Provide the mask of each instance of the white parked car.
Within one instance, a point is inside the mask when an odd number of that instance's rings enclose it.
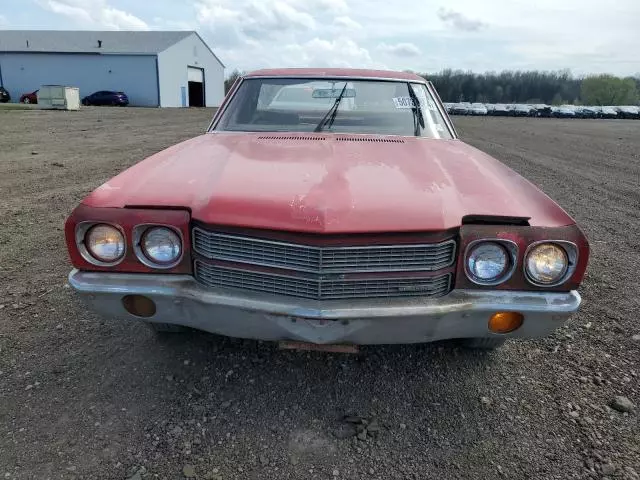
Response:
[[[339,88],[335,88],[335,84],[330,83],[322,84],[316,83],[303,84],[287,86],[280,89],[272,99],[267,108],[269,110],[285,110],[316,109],[324,111],[328,109],[334,103],[336,98],[341,93],[343,85],[346,89],[346,93],[342,99],[340,104],[341,110],[354,110],[355,105],[353,84],[342,84]]]
[[[484,104],[480,103],[474,103],[470,105],[469,110],[469,114],[474,115],[487,115],[488,111],[486,106]]]
[[[602,118],[618,118],[618,112],[615,107],[609,106],[603,106],[600,113]]]

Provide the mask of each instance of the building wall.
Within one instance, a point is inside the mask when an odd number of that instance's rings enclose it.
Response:
[[[96,91],[105,90],[123,91],[127,94],[132,106],[158,106],[158,86],[156,60],[156,55],[109,55],[38,53],[0,53],[0,66],[5,87],[10,92],[13,102],[18,102],[21,94],[34,91],[47,84],[79,87],[81,98]]]
[[[205,84],[205,99],[207,108],[220,106],[224,97],[224,67],[211,52],[206,45],[197,35],[193,34],[177,43],[165,51],[158,54],[158,66],[160,82],[160,99],[162,107],[182,107],[182,87],[186,88],[187,94],[186,104],[189,105],[188,92],[188,66],[204,68]]]

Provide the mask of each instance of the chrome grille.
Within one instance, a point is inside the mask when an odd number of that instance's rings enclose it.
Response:
[[[452,240],[431,244],[414,244],[402,245],[319,247],[207,231],[197,227],[193,231],[193,250],[208,259],[235,262],[314,273],[346,273],[402,271],[435,271],[452,266],[455,260],[456,242]]]
[[[363,279],[326,279],[319,276],[310,277],[297,277],[264,272],[260,271],[231,268],[208,264],[200,261],[195,261],[195,276],[203,284],[210,287],[225,287],[322,300],[357,298],[412,296],[441,296],[450,292],[451,274],[446,274],[433,277],[389,278],[376,277]]]

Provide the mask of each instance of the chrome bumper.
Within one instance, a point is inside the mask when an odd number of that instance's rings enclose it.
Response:
[[[496,336],[487,330],[488,316],[498,311],[517,311],[525,315],[524,325],[507,336],[526,338],[544,336],[563,324],[579,306],[582,299],[576,291],[565,293],[454,290],[444,297],[427,299],[418,297],[317,301],[299,298],[250,292],[204,288],[190,276],[88,272],[73,270],[69,275],[69,282],[93,310],[105,316],[152,322],[176,324],[226,336],[267,340],[291,340],[323,344],[343,343],[365,344],[419,343],[446,339]],[[122,296],[135,294],[143,295],[153,300],[157,307],[155,315],[144,319],[128,313],[123,306]]]

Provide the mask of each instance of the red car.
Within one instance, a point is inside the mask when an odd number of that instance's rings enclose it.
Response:
[[[540,190],[497,160],[460,141],[432,85],[415,74],[383,71],[339,69],[258,70],[237,80],[206,133],[150,157],[108,181],[83,200],[66,221],[66,239],[73,268],[68,280],[94,310],[108,317],[144,321],[160,332],[189,327],[227,336],[290,342],[313,349],[364,344],[415,343],[457,338],[470,347],[495,348],[509,338],[542,337],[562,325],[581,303],[578,289],[588,264],[589,243],[573,219]]]
[[[21,96],[20,99],[20,103],[27,104],[36,104],[38,103],[38,99],[37,94],[39,90],[30,93],[26,93]]]

